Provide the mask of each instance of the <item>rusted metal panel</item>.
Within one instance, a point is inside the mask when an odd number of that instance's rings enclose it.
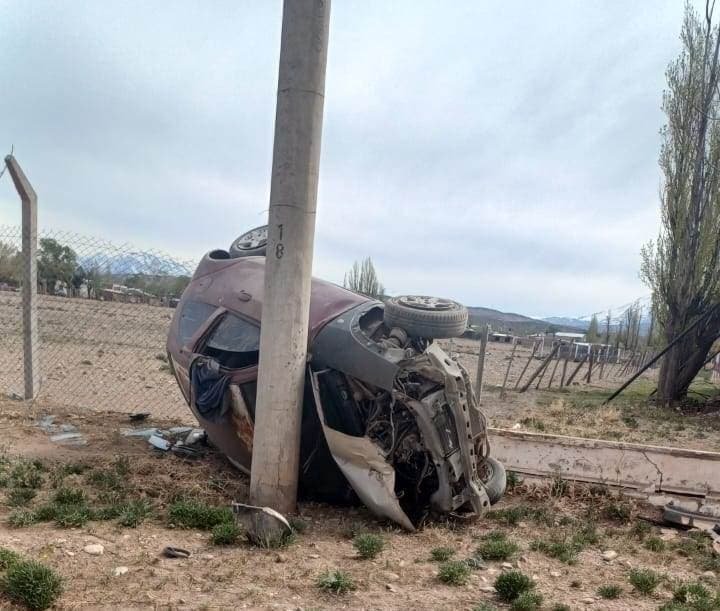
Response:
[[[634,489],[645,494],[666,493],[720,498],[720,453],[618,442],[522,432],[499,429],[488,429],[492,455],[503,463],[508,470],[541,477],[560,477],[564,479],[617,486]]]

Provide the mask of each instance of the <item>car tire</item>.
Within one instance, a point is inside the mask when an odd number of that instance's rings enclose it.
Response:
[[[236,258],[252,256],[265,256],[267,247],[267,225],[263,225],[255,228],[246,232],[233,241],[228,251],[231,258]]]
[[[485,490],[492,506],[498,502],[502,497],[506,489],[507,483],[507,477],[505,468],[500,462],[493,458],[487,457],[482,465],[482,469],[485,477],[481,477]]]
[[[467,328],[468,312],[464,306],[452,300],[425,296],[401,296],[391,298],[385,302],[384,317],[384,324],[389,328],[398,327],[406,331],[410,336],[434,339],[449,338],[461,336]]]

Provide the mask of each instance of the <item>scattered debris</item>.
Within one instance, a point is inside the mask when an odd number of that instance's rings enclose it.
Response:
[[[167,546],[162,550],[162,555],[168,558],[187,558],[191,555],[189,551],[181,548],[171,547],[173,546]]]
[[[83,549],[84,552],[90,555],[98,556],[104,554],[104,546],[101,544],[87,544]]]
[[[79,432],[78,427],[72,424],[58,424],[55,422],[56,416],[52,415],[48,415],[41,418],[36,424],[39,428],[49,435],[51,441],[65,445],[79,446],[83,446],[87,445],[87,441],[81,432]]]
[[[137,412],[139,413],[134,413],[129,415],[129,420],[132,422],[138,422],[146,420],[151,414],[146,412]]]
[[[195,458],[202,457],[205,453],[204,449],[207,445],[207,435],[203,429],[186,426],[178,426],[165,429],[154,428],[140,429],[126,429],[121,432],[123,436],[145,438],[153,448],[164,452],[171,451],[185,458]]]

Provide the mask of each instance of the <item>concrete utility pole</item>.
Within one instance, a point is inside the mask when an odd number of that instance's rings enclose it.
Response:
[[[24,379],[24,398],[29,401],[37,396],[39,384],[39,352],[37,306],[37,195],[13,155],[7,155],[4,160],[22,203],[22,284],[23,333]]]
[[[260,349],[258,388],[251,474],[250,499],[254,505],[269,506],[283,513],[295,512],[298,481],[301,415],[306,366],[311,278],[329,24],[330,0],[284,0],[271,187]]]

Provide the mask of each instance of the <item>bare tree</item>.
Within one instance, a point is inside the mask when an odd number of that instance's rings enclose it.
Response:
[[[349,272],[344,275],[343,286],[355,292],[377,299],[383,298],[385,289],[379,281],[375,269],[370,256],[360,262],[355,261]]]
[[[682,50],[678,58],[671,63],[666,72],[668,86],[662,99],[667,122],[661,133],[663,138],[659,161],[664,180],[661,189],[662,226],[658,239],[642,248],[641,277],[653,291],[655,322],[663,331],[665,343],[669,343],[691,324],[701,321],[685,338],[668,351],[661,366],[658,388],[658,399],[661,404],[668,404],[684,397],[690,384],[700,369],[713,342],[720,331],[720,311],[716,306],[720,296],[720,116],[720,94],[718,90],[718,55],[720,44],[718,26],[712,23],[714,3],[707,1],[703,19],[687,2],[681,36]]]

